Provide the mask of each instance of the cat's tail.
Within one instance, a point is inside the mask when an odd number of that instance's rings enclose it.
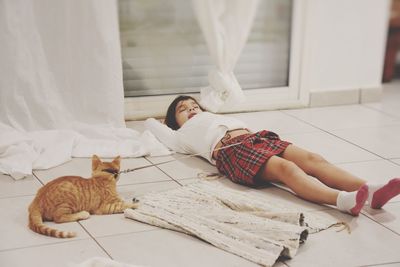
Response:
[[[67,238],[76,237],[76,232],[61,231],[50,227],[44,224],[43,221],[39,206],[34,201],[29,207],[29,228],[33,231],[37,233],[53,237],[62,238]]]

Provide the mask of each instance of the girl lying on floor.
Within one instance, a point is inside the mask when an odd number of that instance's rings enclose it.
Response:
[[[146,120],[145,125],[158,139],[172,150],[181,153],[200,155],[216,166],[219,171],[234,182],[251,186],[259,185],[262,181],[283,183],[296,193],[299,197],[315,203],[333,205],[339,209],[357,217],[367,200],[371,208],[378,209],[382,207],[391,199],[400,193],[400,178],[393,178],[385,184],[371,184],[362,179],[347,172],[328,162],[321,156],[303,149],[280,139],[276,133],[266,130],[254,133],[247,129],[246,125],[236,118],[215,114],[205,111],[194,98],[187,96],[179,96],[169,105],[164,125],[153,118]],[[313,178],[317,178],[320,182]]]

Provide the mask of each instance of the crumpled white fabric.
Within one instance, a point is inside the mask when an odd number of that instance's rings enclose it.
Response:
[[[148,132],[140,133],[126,128],[124,120],[124,101],[117,5],[117,1],[99,0],[75,1],[63,0],[55,1],[47,0],[35,1],[13,0],[1,0],[0,5],[0,130],[0,173],[8,174],[17,179],[31,174],[32,170],[50,168],[68,161],[73,157],[91,157],[93,153],[103,157],[113,157],[119,155],[123,157],[137,157],[145,155],[164,155],[170,152]]]
[[[211,86],[203,87],[200,92],[201,96],[200,104],[208,110],[212,112],[217,112],[223,105],[228,104],[236,104],[244,102],[245,96],[233,72],[226,72],[224,73],[215,69],[210,71],[209,70],[208,78]]]
[[[73,157],[91,157],[94,153],[101,157],[114,157],[119,155],[122,157],[138,157],[146,155],[156,156],[172,154],[169,150],[155,138],[153,134],[147,130],[141,133],[129,128],[118,128],[106,125],[76,125],[73,129],[57,130],[42,130],[26,132],[17,130],[7,125],[0,122],[0,172],[11,176],[15,179],[20,179],[31,174],[33,170],[40,169],[47,169],[59,165],[68,161]]]
[[[208,79],[211,86],[201,89],[201,99],[200,104],[209,111],[216,112],[224,105],[230,104],[231,105],[245,101],[245,96],[233,72],[234,68],[245,45],[251,29],[256,12],[259,0],[192,0],[193,8],[198,22],[206,41],[209,53],[215,67],[209,71]]]
[[[140,204],[137,209],[126,209],[124,213],[125,217],[152,225],[180,232],[194,236],[228,252],[235,254],[263,266],[274,266],[279,257],[294,258],[301,244],[305,242],[309,233],[316,233],[333,226],[344,227],[345,225],[336,218],[328,214],[317,214],[310,212],[305,212],[281,202],[277,199],[259,192],[230,188],[215,182],[201,181],[170,190],[150,193],[139,197]]]

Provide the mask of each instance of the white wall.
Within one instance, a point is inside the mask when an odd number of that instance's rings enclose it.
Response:
[[[374,96],[381,88],[381,80],[386,42],[387,27],[391,0],[309,0],[304,2],[305,16],[304,41],[302,61],[301,86],[310,92],[310,106],[351,103],[358,99],[373,100]]]

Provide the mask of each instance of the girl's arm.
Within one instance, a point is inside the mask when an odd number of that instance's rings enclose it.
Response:
[[[187,153],[187,152],[183,150],[179,144],[178,135],[177,137],[177,132],[173,130],[164,124],[153,118],[150,118],[146,120],[144,124],[147,129],[151,132],[165,145],[169,148],[176,152],[183,153]]]

